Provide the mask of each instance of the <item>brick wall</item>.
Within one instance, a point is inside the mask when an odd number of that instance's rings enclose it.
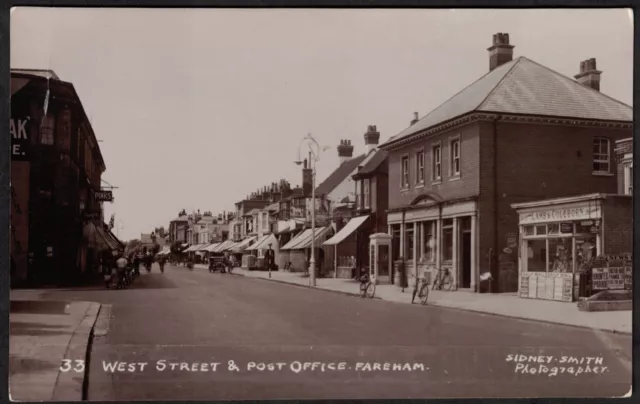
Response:
[[[571,127],[502,123],[498,123],[498,154],[497,211],[498,219],[496,251],[501,260],[510,260],[517,263],[517,251],[507,257],[503,252],[509,232],[518,234],[518,217],[510,205],[514,203],[599,192],[604,193],[615,193],[617,189],[617,173],[614,156],[611,156],[611,176],[593,175],[593,138],[599,136],[610,138],[612,152],[616,140],[629,136],[629,131]],[[501,284],[498,289],[502,292],[518,290],[513,274],[509,279],[509,285]]]
[[[29,222],[30,162],[11,162],[11,195],[11,224],[12,230],[9,235],[11,243],[11,257],[15,266],[15,273],[11,273],[11,278],[12,284],[17,281],[18,283],[23,281],[27,278],[28,264],[29,240]]]
[[[424,139],[399,149],[390,151],[388,159],[389,208],[392,209],[407,205],[417,196],[427,191],[436,193],[445,199],[455,199],[475,196],[480,193],[479,178],[479,155],[478,151],[480,145],[478,133],[479,127],[476,122],[438,135]],[[460,136],[461,142],[461,175],[459,180],[451,180],[450,169],[451,162],[450,155],[450,142],[455,136]],[[440,184],[432,182],[432,170],[433,164],[432,147],[438,143],[442,146],[442,180]],[[422,150],[425,154],[425,186],[416,185],[417,171],[417,153]],[[403,156],[409,156],[409,190],[401,190],[402,169],[401,164]]]
[[[633,245],[633,202],[631,196],[609,196],[604,200],[603,207],[604,254],[611,254],[632,253]]]

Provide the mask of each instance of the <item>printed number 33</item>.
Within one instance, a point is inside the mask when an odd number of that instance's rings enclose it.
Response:
[[[72,370],[79,373],[84,371],[85,366],[84,361],[85,360],[75,360],[63,359],[63,362],[60,368],[60,371],[64,372],[68,372]],[[75,366],[72,365],[75,364]]]

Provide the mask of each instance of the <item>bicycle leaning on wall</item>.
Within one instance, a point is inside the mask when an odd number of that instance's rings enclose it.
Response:
[[[371,280],[369,274],[362,274],[358,279],[360,283],[360,288],[359,286],[360,293],[361,298],[369,297],[367,298],[373,298],[375,294],[375,290],[376,288],[375,284]]]
[[[449,269],[445,268],[439,268],[433,284],[432,290],[440,290],[451,291],[453,284],[453,278]]]

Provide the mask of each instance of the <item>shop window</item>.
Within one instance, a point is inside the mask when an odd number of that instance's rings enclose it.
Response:
[[[549,253],[548,267],[548,272],[558,272],[560,273],[573,272],[572,247],[572,238],[552,238],[548,239]]]
[[[610,140],[606,138],[599,137],[594,139],[593,148],[593,171],[596,173],[610,173]]]
[[[452,261],[453,253],[453,219],[443,219],[442,238],[442,242],[443,254],[442,258],[444,262]]]
[[[451,163],[451,176],[455,177],[460,175],[460,139],[456,139],[451,142],[451,155],[450,159]]]
[[[560,227],[558,223],[553,223],[555,224],[549,224],[547,227],[547,234],[551,235],[555,235],[559,234],[560,230]]]
[[[402,174],[401,183],[402,187],[409,187],[409,158],[408,156],[404,156],[401,163],[402,165]]]
[[[524,235],[528,236],[532,236],[535,235],[535,227],[533,226],[525,226],[524,229]]]
[[[632,191],[633,187],[633,164],[625,164],[623,167],[623,176],[624,174],[623,182],[624,186],[623,190],[623,194],[630,195],[634,194],[633,193]]]
[[[395,262],[400,256],[400,238],[401,234],[400,225],[392,225],[391,227],[392,243],[392,258]]]
[[[546,254],[546,240],[540,239],[535,240],[527,240],[527,272],[546,272],[546,263],[547,259]]]
[[[424,153],[425,152],[421,151],[417,153],[417,163],[416,161],[417,169],[417,183],[420,184],[424,184]]]
[[[547,226],[545,225],[538,225],[536,226],[535,227],[535,235],[542,236],[547,234]]]
[[[405,241],[405,249],[406,253],[405,255],[405,259],[409,260],[413,259],[413,253],[414,249],[413,246],[414,234],[412,225],[408,225],[408,226],[405,233],[406,234]]]
[[[576,265],[577,263],[576,269],[579,270],[586,269],[586,265],[597,255],[596,250],[596,236],[590,236],[592,237],[578,238],[575,239],[575,249]]]
[[[434,232],[435,222],[431,221],[429,222],[425,222],[424,225],[424,260],[428,262],[433,262],[435,259],[435,244],[436,240],[434,236]]]
[[[55,119],[53,115],[47,114],[43,119],[40,128],[40,143],[44,145],[54,145],[54,137]]]
[[[369,180],[368,178],[363,180],[363,199],[364,199],[363,203],[364,209],[369,209],[370,207],[370,178]]]
[[[442,173],[441,172],[441,145],[437,145],[433,147],[432,155],[433,157],[433,166],[432,170],[433,174],[432,180],[437,181],[441,180]]]

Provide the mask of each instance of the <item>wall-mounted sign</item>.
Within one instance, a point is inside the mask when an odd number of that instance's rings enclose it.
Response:
[[[610,290],[631,289],[632,281],[632,267],[631,254],[621,254],[619,255],[609,255],[595,260],[592,269],[592,290]]]
[[[526,272],[521,274],[519,288],[519,295],[523,298],[527,298],[573,302],[573,273],[544,273]]]
[[[568,208],[553,209],[523,213],[520,214],[520,225],[537,223],[554,222],[577,220],[587,220],[600,218],[601,214],[598,204],[593,203],[592,206],[580,206]]]
[[[11,147],[11,155],[13,161],[27,161],[29,156],[28,154],[29,150],[28,125],[30,120],[28,116],[23,118],[11,118],[10,123]]]
[[[112,202],[113,200],[113,195],[112,191],[99,190],[101,191],[95,191],[95,200],[99,202]]]

